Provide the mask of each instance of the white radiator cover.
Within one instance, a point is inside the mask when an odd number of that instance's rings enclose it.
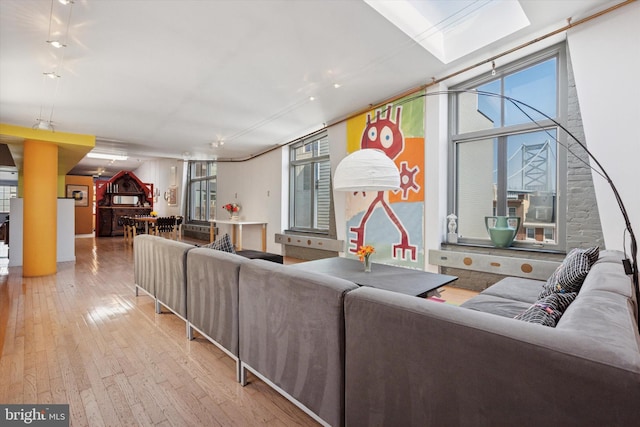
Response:
[[[491,273],[509,276],[513,276],[541,280],[547,280],[560,264],[560,262],[524,258],[508,257],[496,255],[490,255],[471,252],[460,252],[437,250],[429,250],[429,263],[438,266]]]
[[[344,252],[344,241],[329,238],[319,237],[311,237],[302,235],[275,233],[275,242],[280,244],[303,247],[331,251]]]

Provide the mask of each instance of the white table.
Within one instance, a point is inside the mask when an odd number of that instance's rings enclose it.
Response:
[[[220,220],[216,219],[210,221],[210,241],[214,242],[216,237],[215,232],[215,224],[221,224],[232,225],[232,241],[237,251],[242,250],[242,233],[244,225],[262,225],[262,251],[266,253],[266,232],[267,222],[261,221],[232,220]]]

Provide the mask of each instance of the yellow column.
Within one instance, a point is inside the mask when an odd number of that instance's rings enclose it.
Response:
[[[57,199],[58,175],[58,146],[54,143],[31,140],[24,140],[24,176],[23,195],[24,199],[23,234],[23,277],[29,277],[44,276],[56,273],[57,249]]]

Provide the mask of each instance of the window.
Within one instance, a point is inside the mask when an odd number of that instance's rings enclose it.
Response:
[[[214,219],[217,187],[217,166],[216,162],[208,161],[191,161],[188,165],[188,194],[189,200],[187,217],[189,222],[208,221]]]
[[[10,199],[17,197],[17,185],[0,185],[0,212],[7,213],[10,211]]]
[[[450,208],[458,217],[459,243],[486,243],[488,239],[484,217],[496,215],[519,216],[522,222],[513,246],[534,247],[559,247],[565,243],[558,238],[564,235],[564,217],[557,214],[565,209],[566,202],[558,198],[566,184],[566,152],[558,149],[566,138],[560,128],[545,115],[561,123],[565,120],[566,95],[566,66],[562,47],[557,47],[505,67],[500,73],[453,88],[457,92],[450,96],[451,114],[451,177]],[[488,92],[506,96],[530,105],[545,114],[541,114],[522,105],[525,114],[513,103],[499,96],[484,95],[477,92]]]
[[[289,226],[292,230],[322,233],[328,233],[330,216],[330,170],[328,135],[324,132],[298,142],[291,147],[290,168],[290,217]]]

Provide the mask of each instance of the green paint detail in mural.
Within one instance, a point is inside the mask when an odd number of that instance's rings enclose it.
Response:
[[[395,102],[393,106],[402,105],[402,114],[401,129],[405,138],[410,137],[424,137],[425,109],[425,97],[419,96],[425,92],[419,92],[401,99]],[[410,99],[414,99],[413,100],[406,102]]]

